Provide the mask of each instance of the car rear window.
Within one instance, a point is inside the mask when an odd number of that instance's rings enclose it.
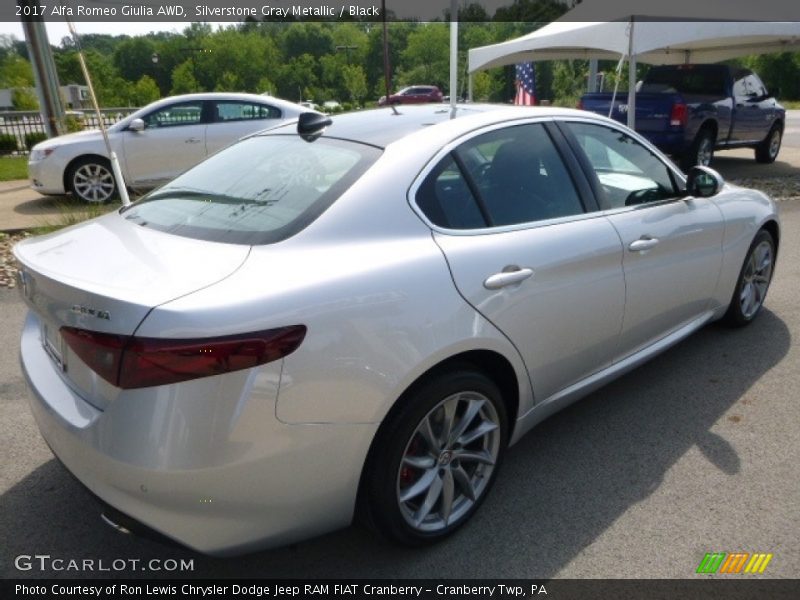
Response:
[[[123,216],[138,225],[196,239],[252,245],[274,243],[294,235],[316,219],[374,163],[382,151],[372,146],[340,140],[320,138],[310,143],[295,135],[252,136],[220,152],[122,211]]]

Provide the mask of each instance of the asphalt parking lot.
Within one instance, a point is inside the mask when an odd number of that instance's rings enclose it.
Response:
[[[214,559],[138,537],[121,535],[102,523],[94,501],[56,461],[41,438],[29,412],[15,348],[25,310],[15,290],[0,289],[0,339],[7,350],[0,358],[0,577],[126,577],[439,578],[691,578],[706,552],[766,552],[774,555],[763,577],[796,578],[800,575],[800,413],[796,390],[800,389],[800,201],[782,202],[783,235],[776,274],[762,315],[752,326],[734,331],[714,324],[632,373],[598,391],[539,426],[510,451],[494,490],[472,522],[449,540],[432,548],[411,550],[394,547],[358,528],[351,528],[293,546],[231,559]],[[95,571],[54,570],[52,562],[20,571],[17,556],[38,554],[63,559],[124,560],[125,569],[113,571]],[[168,565],[167,559],[193,560],[192,571],[148,570],[148,565]],[[735,169],[739,157],[725,158]]]

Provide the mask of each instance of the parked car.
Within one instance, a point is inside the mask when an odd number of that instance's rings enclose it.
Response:
[[[295,118],[306,109],[293,103],[262,95],[215,93],[176,96],[160,100],[141,109],[108,128],[109,140],[118,157],[126,184],[140,190],[148,190],[165,183],[220,149],[244,136],[281,123],[286,119]],[[28,166],[31,188],[43,194],[63,194],[69,192],[84,201],[94,203],[106,202],[115,196],[117,191],[106,148],[100,130],[91,130],[56,137],[37,144],[31,151]]]
[[[785,110],[768,91],[757,75],[749,70],[718,64],[699,65],[684,64],[675,66],[659,66],[649,69],[636,94],[636,130],[664,151],[680,158],[683,168],[710,164],[715,150],[748,147],[755,148],[755,159],[762,163],[771,163],[778,157],[785,121]],[[579,107],[608,116],[612,98],[612,93],[593,93],[582,96]],[[627,95],[617,95],[611,115],[622,123],[627,121]]]
[[[550,414],[668,348],[713,320],[747,326],[762,310],[781,237],[775,204],[763,193],[726,184],[711,168],[696,167],[686,176],[645,139],[612,120],[576,110],[476,105],[461,106],[455,119],[436,106],[407,107],[399,115],[381,109],[331,117],[313,114],[234,144],[127,208],[46,236],[24,240],[13,248],[21,267],[21,289],[29,309],[21,338],[21,363],[30,388],[32,412],[47,443],[69,471],[117,511],[105,514],[130,529],[145,525],[203,553],[228,554],[284,544],[348,525],[356,515],[399,543],[420,544],[438,541],[466,523],[486,498],[509,446]]]
[[[443,95],[440,89],[436,86],[418,86],[405,87],[389,97],[388,103],[385,96],[382,96],[377,103],[382,106],[388,104],[409,104],[429,103],[433,102],[440,103],[443,101]]]

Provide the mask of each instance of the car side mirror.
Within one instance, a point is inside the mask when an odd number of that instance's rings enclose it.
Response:
[[[692,196],[706,198],[714,196],[721,190],[725,183],[723,178],[716,170],[703,166],[694,166],[689,170],[687,181],[687,193]]]
[[[136,118],[131,121],[128,126],[128,130],[132,131],[137,132],[143,131],[146,127],[145,122],[140,118]]]

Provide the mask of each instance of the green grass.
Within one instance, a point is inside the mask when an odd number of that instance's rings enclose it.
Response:
[[[780,104],[781,104],[787,109],[795,110],[796,109],[800,109],[800,100],[779,100]]]
[[[120,208],[119,202],[115,202],[97,205],[85,203],[67,196],[63,201],[58,202],[56,206],[60,214],[55,217],[50,217],[44,221],[44,224],[31,230],[31,233],[35,235],[41,235],[54,232],[58,230],[102,215]]]
[[[27,179],[27,157],[23,156],[18,157],[0,157],[0,181],[7,181],[23,179]]]

